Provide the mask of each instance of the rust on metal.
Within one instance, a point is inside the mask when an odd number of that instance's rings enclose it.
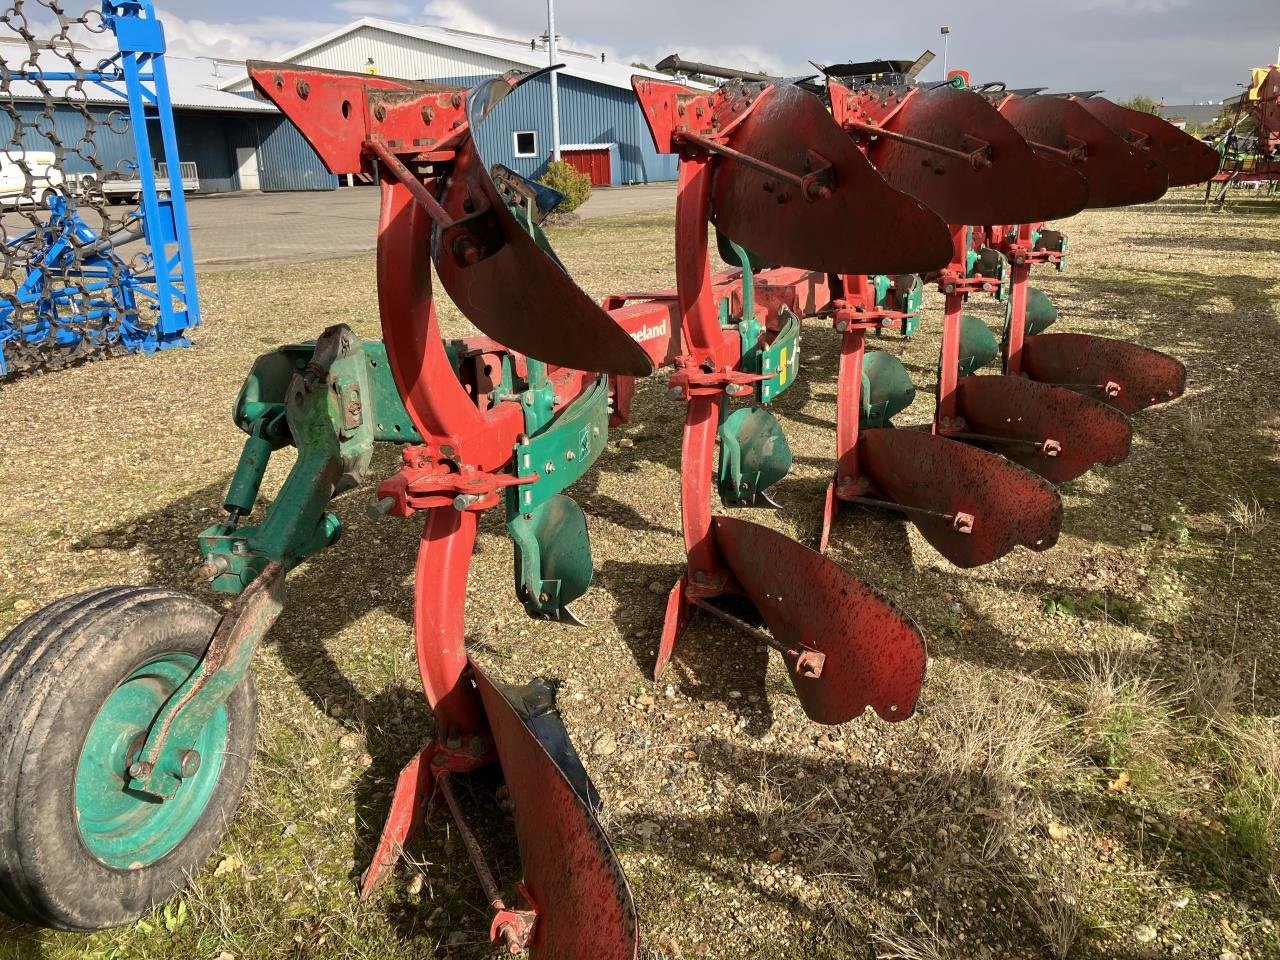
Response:
[[[1130,415],[1156,404],[1167,402],[1182,395],[1186,384],[1186,369],[1184,364],[1167,354],[1127,341],[1075,333],[1049,333],[1028,337],[1022,348],[1022,371],[1035,380],[1065,386],[1102,401]]]
[[[746,117],[727,136],[727,146],[766,164],[803,177],[829,164],[830,193],[827,197],[802,195],[799,188],[757,168],[726,157],[718,160],[711,219],[725,234],[767,262],[840,274],[898,273],[939,268],[950,260],[950,242],[944,221],[917,200],[890,187],[834,121],[817,97],[795,86],[778,86],[761,94]],[[894,224],[890,234],[870,228],[871,224]]]
[[[1095,96],[1077,101],[1084,109],[1119,135],[1148,153],[1169,171],[1169,187],[1186,186],[1208,182],[1217,174],[1221,158],[1214,148],[1156,115],[1122,106],[1102,97]]]
[[[999,109],[1025,139],[1048,150],[1050,156],[1073,167],[1087,178],[1089,189],[1088,208],[1105,208],[1150,202],[1162,196],[1169,186],[1169,175],[1165,168],[1094,117],[1077,101],[1059,97],[1038,96],[1008,96],[999,105]]]
[[[1078,172],[1037,154],[1006,118],[986,99],[974,92],[947,87],[914,91],[882,125],[887,130],[961,151],[978,143],[988,144],[989,163],[980,166],[948,156],[931,155],[910,144],[884,137],[868,143],[868,156],[893,187],[919,199],[951,224],[1017,223],[1065,218],[1086,208],[1089,186]],[[831,84],[833,101],[839,95]]]
[[[1053,485],[1037,475],[997,455],[960,442],[918,430],[870,429],[861,432],[858,446],[861,469],[890,510],[899,504],[922,511],[910,517],[927,541],[954,565],[969,568],[992,562],[1019,545],[1035,550],[1049,550],[1057,541],[1063,513],[1062,501]],[[965,529],[959,529],[951,518],[964,514],[972,519]]]
[[[592,810],[514,705],[472,661],[474,681],[482,699],[510,797],[524,876],[523,887],[538,918],[527,948],[533,960],[635,960],[638,950],[638,925],[633,897],[620,863]]]
[[[770,528],[721,515],[714,519],[715,536],[721,554],[774,638],[789,651],[815,650],[825,655],[816,676],[798,663],[788,672],[807,716],[819,723],[840,724],[861,715],[870,705],[883,720],[899,721],[913,714],[927,665],[924,642],[916,625],[890,602],[833,561]]]
[[[443,286],[465,316],[482,331],[508,347],[546,362],[577,369],[645,377],[654,371],[647,354],[538,244],[507,208],[470,138],[460,149],[440,203],[457,223],[450,229],[437,229],[433,236],[432,256]]]
[[[960,378],[956,388],[957,412],[966,425],[958,431],[994,438],[990,443],[997,452],[1054,483],[1063,483],[1081,476],[1097,464],[1112,466],[1128,457],[1132,428],[1127,416],[1115,408],[1074,391],[1016,376],[982,375]]]

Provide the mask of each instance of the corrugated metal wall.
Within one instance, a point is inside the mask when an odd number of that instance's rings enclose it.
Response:
[[[333,190],[338,179],[326,171],[318,156],[292,125],[277,113],[174,110],[180,159],[197,164],[201,194],[240,190],[235,151],[239,147],[251,147],[258,151],[260,184],[264,191]],[[68,173],[88,173],[97,170],[115,170],[128,175],[137,157],[126,114],[105,106],[87,108],[94,126],[91,145],[84,140],[89,124],[81,112],[63,104],[54,109],[52,131],[42,117],[43,105],[35,103],[13,103],[23,126],[19,147],[30,150],[49,150],[57,140],[64,150],[64,170]],[[0,110],[0,149],[13,149],[14,123],[10,115]],[[158,130],[153,124],[150,132],[152,152],[161,162],[164,158]]]
[[[88,107],[89,121],[80,111],[65,105],[55,108],[52,131],[47,130],[48,121],[43,118],[43,104],[16,102],[11,104],[23,126],[19,144],[14,143],[14,120],[7,112],[0,111],[0,149],[51,150],[56,140],[64,151],[64,165],[66,173],[91,173],[96,169],[125,171],[124,163],[134,161],[136,154],[126,114],[107,107]],[[91,144],[85,140],[86,132],[93,125]]]
[[[678,179],[678,157],[657,153],[641,109],[632,92],[573,77],[560,76],[558,86],[562,144],[616,143],[619,163],[613,174],[617,184],[645,183]],[[508,96],[492,112],[478,131],[477,141],[486,163],[500,162],[527,177],[536,178],[545,173],[551,150],[550,80],[545,75],[527,83]],[[537,158],[515,157],[513,133],[530,130],[537,132]],[[481,76],[443,77],[442,82],[470,85],[485,77]]]
[[[257,122],[259,141],[258,155],[260,184],[263,191],[270,192],[335,190],[339,179],[327,170],[319,157],[293,124],[282,116],[258,115]]]
[[[382,76],[412,79],[431,79],[456,76],[490,76],[504,72],[513,66],[512,62],[367,26],[360,28],[310,52],[296,62],[310,66],[347,71],[362,71],[371,57]]]
[[[677,179],[677,157],[658,155],[639,106],[632,91],[561,74],[558,81],[562,143],[618,143],[619,162],[614,173],[617,183],[639,183]],[[514,67],[509,61],[371,27],[361,27],[299,58],[297,63],[336,70],[361,71],[372,57],[380,75],[469,85]],[[501,162],[527,176],[539,177],[546,169],[551,145],[549,79],[543,76],[512,94],[494,111],[479,132],[478,140],[487,163]],[[538,158],[515,158],[512,134],[518,130],[535,130],[538,135]]]

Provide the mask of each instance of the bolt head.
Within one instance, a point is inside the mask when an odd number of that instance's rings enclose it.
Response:
[[[199,771],[201,764],[201,758],[199,753],[194,750],[187,750],[182,753],[180,759],[180,770],[182,778],[189,778],[195,775]]]

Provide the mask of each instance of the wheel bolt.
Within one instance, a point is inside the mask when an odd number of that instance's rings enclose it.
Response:
[[[194,750],[186,750],[180,756],[180,772],[183,779],[192,777],[199,771],[201,764],[201,758],[198,752]]]

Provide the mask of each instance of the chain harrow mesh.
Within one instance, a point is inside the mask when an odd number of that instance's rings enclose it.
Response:
[[[141,238],[142,224],[131,183],[139,177],[132,156],[132,125],[122,100],[110,96],[101,81],[123,85],[123,73],[113,57],[114,40],[98,7],[74,15],[56,0],[14,0],[0,15],[0,236],[3,252],[0,290],[0,376],[53,368],[96,354],[121,350],[126,337],[140,335],[155,322],[156,303],[145,289],[153,257]]]

